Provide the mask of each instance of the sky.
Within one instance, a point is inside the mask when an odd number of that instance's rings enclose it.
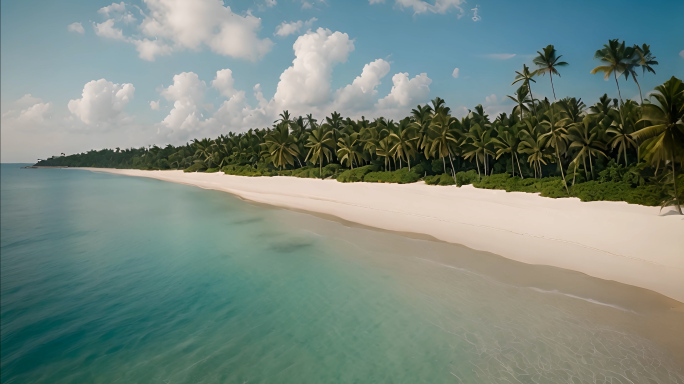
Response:
[[[534,55],[551,43],[569,64],[553,79],[557,97],[576,96],[590,106],[604,93],[617,98],[615,82],[589,72],[600,64],[593,54],[611,39],[625,40],[628,45],[648,43],[657,60],[656,73],[638,76],[644,93],[674,76],[684,79],[684,33],[681,28],[684,0],[657,1],[463,0],[133,0],[118,2],[91,0],[3,0],[0,6],[1,162],[34,162],[40,158],[104,148],[181,144],[193,139],[270,126],[284,109],[296,116],[311,113],[320,121],[334,111],[353,118],[403,118],[416,106],[441,96],[458,118],[480,103],[492,117],[514,107],[506,95],[513,95],[517,86],[510,85],[523,64],[531,66]],[[536,98],[553,97],[548,76],[537,78],[531,89]],[[638,100],[638,89],[632,80],[619,79],[623,97]]]

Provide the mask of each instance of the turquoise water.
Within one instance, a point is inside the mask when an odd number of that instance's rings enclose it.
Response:
[[[672,303],[654,294],[637,292],[664,304],[656,309],[629,300],[635,294],[629,288],[610,286],[614,290],[628,292],[613,299],[590,295],[606,283],[566,271],[528,266],[465,248],[350,226],[300,213],[250,204],[227,194],[153,180],[74,170],[19,169],[19,165],[3,164],[1,186],[1,342],[0,373],[2,383],[404,383],[541,382],[684,383],[680,353],[683,312],[667,312]]]

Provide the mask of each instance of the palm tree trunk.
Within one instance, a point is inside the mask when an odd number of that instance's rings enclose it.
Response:
[[[454,178],[455,180],[455,174],[454,167],[452,159],[451,153],[449,153],[450,164],[451,164],[452,175]]]
[[[532,93],[531,88],[528,81],[527,85],[530,93],[531,99],[532,99],[533,109],[535,116],[537,116],[537,114],[535,102],[534,100],[535,100]]]
[[[411,169],[410,157],[407,158],[409,171],[410,173]]]
[[[512,159],[511,168],[512,166],[512,177],[515,177],[515,165],[514,161],[515,161],[514,157],[514,153],[515,152],[511,151]]]
[[[443,171],[446,175],[446,169],[445,160],[443,156],[442,155],[443,165]]]
[[[626,167],[628,166],[627,161],[627,153],[626,149],[627,145],[625,144],[623,147],[624,157],[625,161],[625,165]],[[638,163],[638,158],[637,161]]]
[[[594,175],[593,168],[593,164],[591,156],[591,153],[589,153],[590,167],[592,178],[593,181],[595,177]]]
[[[552,78],[552,74],[553,73],[549,72],[551,84],[552,86],[552,90],[554,98],[555,101],[556,99],[555,91]]]
[[[517,164],[518,164],[519,171],[521,179],[524,179],[524,177],[522,173],[519,161],[519,157],[517,156],[517,152],[515,155]]]
[[[319,176],[322,180],[323,179],[322,175],[322,159],[320,159],[321,161],[319,161]]]
[[[563,182],[564,185],[569,196],[569,189],[567,186],[567,184],[564,175],[562,164],[559,154],[557,142],[557,138],[556,141],[556,153],[559,164],[559,167],[560,169]]]
[[[476,164],[478,172],[478,178],[481,178],[480,172],[479,161],[477,155],[477,153],[475,156]]]
[[[640,95],[641,103],[642,106],[643,104],[643,97],[642,92],[640,86],[640,85],[637,80],[635,76],[633,76],[633,78],[638,87]]]
[[[620,90],[619,85],[617,78],[616,72],[614,71],[613,70],[614,77],[617,87],[620,100],[622,106],[623,104],[624,106],[624,101],[622,99]]]

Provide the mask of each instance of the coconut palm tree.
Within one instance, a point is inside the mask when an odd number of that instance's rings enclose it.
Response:
[[[416,151],[415,143],[418,139],[414,126],[410,123],[410,119],[407,117],[400,121],[395,131],[390,133],[389,137],[392,143],[392,147],[391,150],[400,161],[400,168],[402,168],[402,160],[407,161],[409,170],[411,169],[411,159],[414,155]]]
[[[670,202],[676,206],[677,211],[682,215],[681,203],[678,198],[676,170],[676,163],[679,159],[680,166],[684,161],[684,87],[681,80],[673,77],[663,84],[656,87],[651,97],[653,102],[642,105],[642,121],[646,122],[647,126],[631,134],[632,138],[642,142],[641,147],[641,156],[653,164],[669,161],[672,171],[674,194],[674,199]]]
[[[614,76],[621,104],[624,102],[621,96],[621,92],[619,87],[618,76],[626,72],[629,67],[634,55],[634,48],[625,46],[625,42],[619,43],[618,39],[614,39],[605,44],[603,48],[596,51],[595,58],[600,60],[604,64],[595,68],[591,71],[591,74],[595,74],[602,71],[605,74],[604,79],[608,79],[611,74]]]
[[[300,153],[299,148],[296,143],[293,136],[289,134],[288,124],[282,122],[275,129],[265,136],[263,146],[270,157],[274,166],[283,169],[288,165],[294,165],[294,160],[297,159]]]
[[[552,77],[554,74],[560,76],[560,74],[556,68],[566,66],[569,64],[563,61],[559,61],[562,55],[556,57],[556,50],[553,45],[549,45],[543,49],[543,52],[537,51],[539,55],[533,59],[533,63],[539,68],[534,72],[538,75],[544,75],[548,73],[551,82],[553,95],[555,101],[556,97]]]
[[[337,145],[338,147],[337,156],[341,164],[347,163],[350,168],[354,170],[354,164],[359,165],[363,156],[363,152],[359,144],[358,136],[357,132],[350,135],[344,134],[339,139]]]
[[[536,115],[536,108],[534,102],[535,101],[531,90],[530,82],[537,82],[533,78],[536,74],[537,71],[530,72],[529,68],[524,63],[522,72],[516,71],[516,76],[514,82],[510,85],[514,85],[522,80],[524,86],[528,89],[532,103],[534,112]]]
[[[444,113],[446,109],[441,109],[439,113],[434,116],[430,125],[430,143],[425,149],[425,154],[426,158],[432,157],[442,159],[444,172],[446,173],[445,158],[448,156],[451,164],[452,174],[454,170],[452,155],[452,147],[458,145],[458,140],[456,136],[456,127],[459,121],[447,113]]]
[[[520,134],[518,124],[511,126],[502,125],[498,131],[498,136],[491,140],[496,150],[496,157],[497,161],[502,155],[510,154],[511,158],[511,162],[512,176],[515,176],[515,164],[517,163],[519,171],[520,177],[524,178],[520,165],[518,156],[520,140]]]
[[[647,70],[648,71],[654,74],[656,73],[652,66],[657,65],[656,57],[650,52],[650,45],[644,43],[642,46],[634,45],[633,49],[635,54],[633,58],[630,62],[625,73],[626,78],[631,75],[639,90],[641,102],[643,105],[643,97],[639,82],[638,83],[636,69],[640,67],[644,76]]]
[[[630,148],[637,148],[638,146],[636,142],[631,135],[636,130],[636,124],[640,118],[640,110],[636,103],[629,100],[620,108],[620,111],[610,110],[608,114],[617,115],[612,117],[612,121],[605,131],[608,137],[608,144],[612,150],[617,149],[618,154],[617,159],[619,162],[620,153],[622,153],[625,161],[625,166],[628,166],[627,151]],[[618,115],[625,115],[624,119],[618,118]]]
[[[602,156],[608,158],[602,150],[606,148],[600,140],[598,131],[596,128],[596,123],[591,115],[587,115],[580,123],[575,123],[570,126],[567,137],[570,142],[569,149],[573,149],[577,150],[577,154],[570,164],[575,166],[575,170],[581,159],[586,178],[588,181],[587,167],[586,160],[589,159],[589,169],[591,173],[592,179],[594,179],[594,172],[592,158]]]
[[[334,148],[335,144],[332,139],[332,136],[329,131],[325,131],[322,127],[318,127],[311,130],[308,137],[306,147],[310,148],[304,161],[310,161],[314,164],[319,164],[319,174],[322,178],[322,164],[324,159],[330,162],[332,155],[332,148]]]
[[[552,108],[544,114],[544,119],[540,122],[540,126],[544,128],[549,139],[547,145],[555,150],[556,158],[564,185],[569,195],[569,190],[565,178],[562,160],[560,156],[561,152],[565,153],[567,142],[567,128],[566,128],[571,121],[567,118],[562,118],[560,114],[555,112],[554,104],[551,105]]]
[[[521,122],[523,119],[523,111],[529,112],[529,108],[525,105],[531,101],[529,96],[529,92],[527,88],[522,86],[517,89],[515,96],[507,95],[508,98],[512,100],[518,104],[516,108],[518,108],[519,113]],[[515,113],[515,111],[512,112]]]

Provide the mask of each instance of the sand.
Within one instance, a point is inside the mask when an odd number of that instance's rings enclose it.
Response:
[[[95,171],[150,178],[228,192],[250,201],[333,216],[351,222],[387,230],[427,235],[443,241],[497,254],[523,263],[552,266],[581,272],[601,279],[612,280],[654,291],[684,303],[684,216],[674,215],[673,211],[618,202],[582,202],[576,198],[553,199],[527,193],[477,189],[471,186],[429,186],[424,184],[340,183],[334,180],[323,180],[288,177],[246,177],[225,175],[221,173],[184,173],[180,171],[153,171],[106,169],[89,169]]]

